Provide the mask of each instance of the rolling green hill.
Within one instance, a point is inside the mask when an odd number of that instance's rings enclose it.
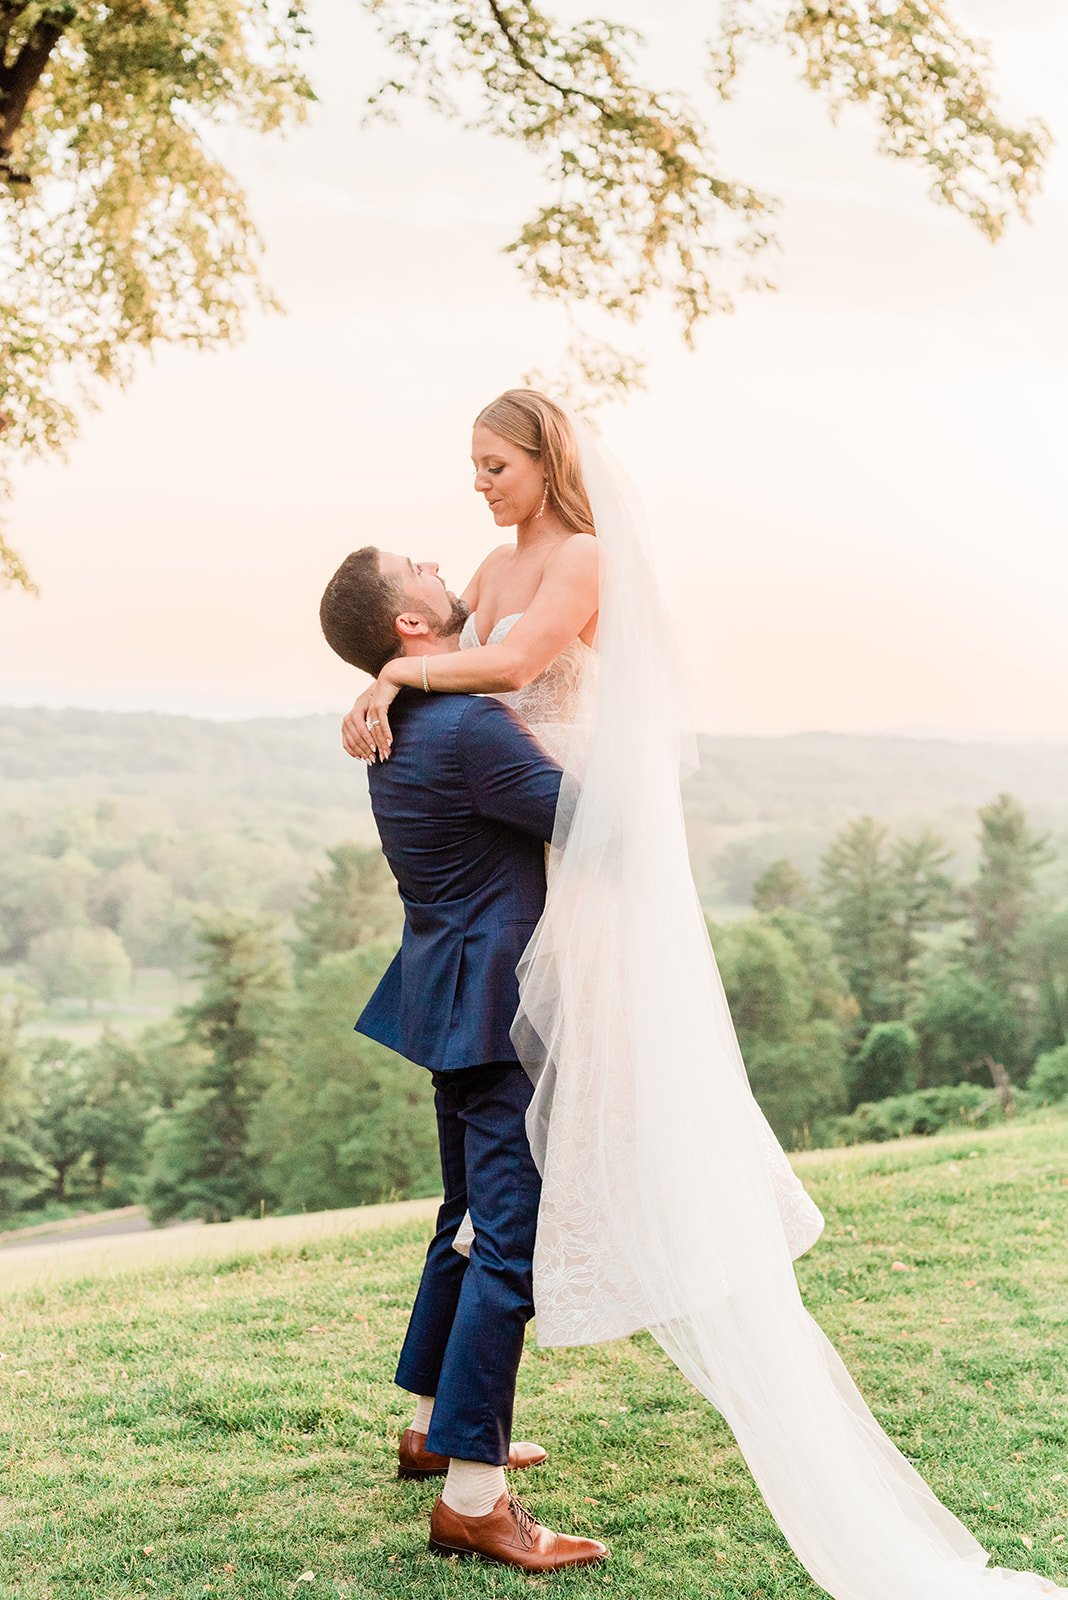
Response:
[[[327,715],[220,722],[163,714],[0,708],[0,802],[10,803],[17,793],[74,801],[94,793],[178,798],[210,794],[255,806],[268,800],[325,809],[353,805],[353,791],[364,794],[360,771],[341,751],[338,718]],[[802,816],[831,819],[866,811],[891,819],[916,814],[965,815],[1002,788],[1014,793],[1033,811],[1037,825],[1068,829],[1068,743],[994,744],[821,733],[774,738],[701,736],[701,770],[686,785],[688,810],[722,825],[777,822]]]

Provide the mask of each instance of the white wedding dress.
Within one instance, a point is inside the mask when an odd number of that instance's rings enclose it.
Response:
[[[680,1369],[725,1416],[776,1521],[815,1581],[837,1600],[1015,1600],[1068,1593],[1037,1575],[987,1567],[987,1554],[884,1434],[832,1347],[803,1306],[791,1262],[818,1237],[823,1219],[794,1174],[751,1093],[690,870],[678,782],[693,747],[684,730],[684,683],[658,593],[639,500],[629,480],[585,424],[573,419],[601,551],[597,650],[575,643],[526,689],[504,696],[565,769],[543,915],[520,965],[520,1004],[512,1039],[536,1086],[527,1128],[544,1178],[533,1269],[539,1344],[590,1344],[647,1327]],[[502,638],[519,616],[499,621],[486,643]],[[479,645],[470,617],[460,644]]]
[[[566,770],[575,770],[578,750],[577,723],[585,674],[596,671],[596,654],[580,640],[576,640],[561,652],[537,678],[520,690],[498,693],[495,697],[511,708],[527,725],[546,751]],[[475,1234],[468,1212],[458,1230],[452,1248],[467,1257]],[[513,613],[502,618],[494,625],[485,642],[487,646],[503,639],[524,613]],[[477,632],[476,617],[473,612],[466,619],[459,641],[461,649],[478,648],[482,643]],[[531,1130],[548,1117],[547,1079],[543,1091],[528,1119]],[[550,850],[546,870],[552,871],[552,854]],[[534,1134],[532,1147],[539,1142]]]
[[[535,1253],[535,1274],[538,1342],[545,1345],[577,1345],[621,1337],[647,1325],[648,1317],[637,1309],[632,1275],[622,1260],[609,1258],[607,1246],[613,1231],[606,1227],[602,1191],[588,1182],[592,1154],[582,1130],[594,1128],[598,1149],[605,1138],[604,1118],[608,1113],[629,1114],[613,1093],[613,1080],[597,1082],[586,1072],[568,1072],[563,1081],[541,1061],[535,1063],[536,1092],[528,1116],[529,1141],[544,1179]],[[596,652],[577,639],[525,688],[495,696],[522,718],[542,745],[576,783],[581,782],[591,726],[583,712],[590,707],[598,660]],[[763,1114],[756,1108],[764,1137],[764,1148],[792,1255],[801,1255],[821,1233],[824,1219],[796,1177]],[[500,618],[485,641],[487,645],[503,640],[523,613]],[[479,646],[475,615],[469,616],[460,637],[461,649]],[[457,1248],[464,1254],[474,1234],[466,1217],[457,1238]],[[625,1129],[613,1142],[623,1156],[631,1145]],[[551,886],[558,852],[549,849],[546,875]],[[561,1135],[550,1147],[549,1130],[554,1117]],[[611,1069],[611,1059],[603,1052],[598,1057]]]

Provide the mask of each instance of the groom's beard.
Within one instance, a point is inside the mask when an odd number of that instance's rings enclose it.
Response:
[[[434,635],[439,638],[451,638],[459,636],[470,612],[470,607],[461,599],[455,599],[452,603],[451,612],[447,618],[432,624]]]

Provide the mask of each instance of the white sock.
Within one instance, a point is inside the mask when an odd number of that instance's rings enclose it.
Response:
[[[477,1462],[465,1461],[453,1458],[450,1463],[442,1495],[443,1502],[460,1515],[468,1517],[486,1516],[506,1489],[504,1468]]]
[[[411,1424],[412,1430],[425,1436],[429,1430],[434,1404],[434,1397],[418,1396],[414,1418]]]

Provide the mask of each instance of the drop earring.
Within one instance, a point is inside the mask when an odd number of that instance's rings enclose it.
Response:
[[[542,516],[546,508],[548,493],[547,479],[539,509],[535,516],[534,521]]]

